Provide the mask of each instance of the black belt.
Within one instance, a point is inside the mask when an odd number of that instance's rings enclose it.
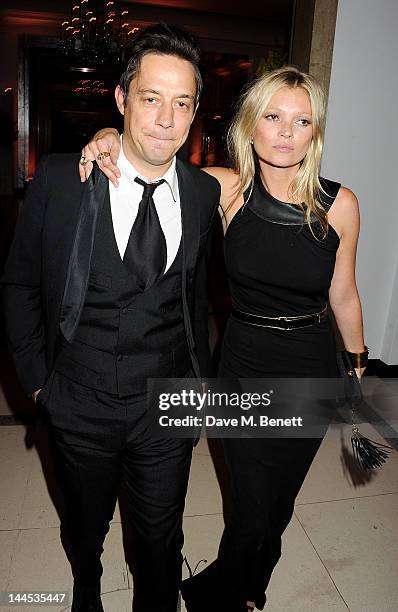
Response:
[[[284,316],[274,317],[262,316],[240,311],[233,308],[232,311],[232,317],[242,322],[259,327],[272,328],[286,330],[290,330],[319,324],[327,319],[327,306],[323,310],[317,313],[298,316]]]

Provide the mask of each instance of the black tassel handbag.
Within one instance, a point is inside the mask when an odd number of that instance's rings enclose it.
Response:
[[[341,351],[337,353],[337,362],[340,374],[344,382],[344,391],[345,399],[351,408],[352,426],[351,444],[354,456],[359,466],[363,470],[368,470],[375,469],[382,466],[388,458],[391,450],[391,447],[376,442],[362,435],[356,422],[356,410],[361,404],[363,400],[363,396],[360,382],[358,378],[350,356],[347,351]]]

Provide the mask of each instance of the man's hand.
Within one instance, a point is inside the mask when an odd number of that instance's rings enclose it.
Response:
[[[35,403],[36,403],[37,396],[38,396],[42,389],[41,388],[37,390],[32,393],[32,397]]]
[[[93,162],[95,161],[103,172],[116,188],[118,185],[118,179],[120,176],[120,171],[117,166],[117,161],[120,151],[121,145],[119,133],[115,128],[104,128],[95,134],[94,138],[82,149],[82,159],[89,160],[83,165],[79,162],[79,171],[81,182],[85,182],[89,177],[93,168]],[[110,155],[101,157],[100,153],[108,153]]]

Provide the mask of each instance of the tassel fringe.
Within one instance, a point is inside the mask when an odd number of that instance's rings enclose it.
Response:
[[[363,470],[368,470],[375,469],[382,466],[387,460],[392,449],[391,447],[376,442],[362,435],[356,427],[354,427],[351,439],[353,454],[359,466]]]

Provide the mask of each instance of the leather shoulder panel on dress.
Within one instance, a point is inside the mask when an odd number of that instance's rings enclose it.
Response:
[[[331,207],[334,201],[341,186],[341,184],[331,180],[323,178],[324,177],[319,177],[320,182],[322,187],[326,193],[322,192],[320,194],[320,199],[326,211],[327,212]]]

